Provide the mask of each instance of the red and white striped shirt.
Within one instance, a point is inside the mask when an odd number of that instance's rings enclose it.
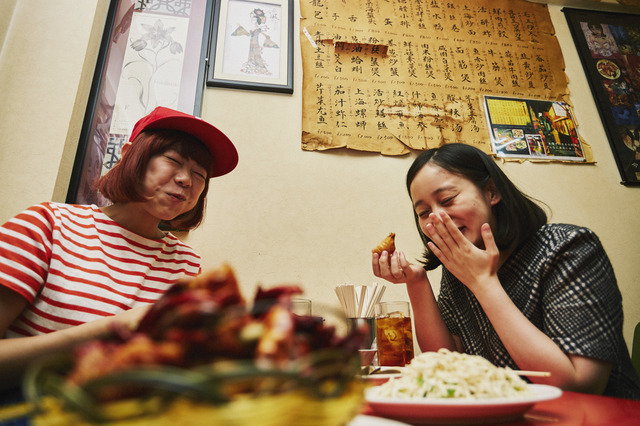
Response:
[[[174,283],[180,278],[197,275],[200,271],[200,258],[193,250],[170,233],[161,239],[150,239],[131,232],[108,217],[95,205],[75,205],[47,202],[29,208],[11,219],[0,228],[0,284],[22,295],[31,303],[10,326],[5,337],[18,337],[42,334],[77,325],[124,311],[136,306],[154,302]]]

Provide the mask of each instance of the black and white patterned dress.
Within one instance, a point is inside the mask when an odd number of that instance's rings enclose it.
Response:
[[[635,399],[640,399],[640,379],[632,365],[622,332],[623,317],[621,296],[611,263],[597,236],[590,229],[566,224],[546,224],[540,228],[534,236],[513,253],[498,272],[499,279],[512,301],[529,320],[548,336],[566,353],[589,357],[612,363],[613,367],[604,395]],[[438,303],[444,320],[451,333],[460,337],[465,352],[485,357],[496,365],[518,369],[474,295],[444,267]]]

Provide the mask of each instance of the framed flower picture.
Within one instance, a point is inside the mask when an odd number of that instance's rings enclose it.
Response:
[[[103,175],[119,160],[121,147],[128,139],[134,124],[157,106],[164,106],[199,116],[204,85],[212,2],[207,0],[165,0],[161,2],[149,0],[111,0],[79,142],[66,199],[68,203],[105,205],[109,202],[93,189],[94,182]]]

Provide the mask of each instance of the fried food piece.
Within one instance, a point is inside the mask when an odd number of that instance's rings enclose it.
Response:
[[[229,264],[224,263],[216,268],[201,274],[194,278],[184,278],[173,285],[165,293],[151,308],[143,318],[138,326],[137,332],[147,334],[155,339],[160,338],[170,327],[183,326],[197,320],[203,315],[214,315],[222,308],[234,305],[245,305],[245,300],[241,293],[233,270]]]
[[[319,395],[332,395],[345,373],[351,375],[345,361],[358,357],[358,349],[365,340],[365,331],[356,329],[343,336],[337,335],[335,326],[325,324],[323,317],[295,315],[290,311],[289,298],[302,292],[301,286],[284,284],[265,289],[259,286],[251,307],[246,304],[232,268],[226,263],[217,268],[193,278],[186,278],[172,285],[149,310],[135,331],[117,330],[108,338],[86,342],[75,349],[73,363],[65,385],[69,387],[71,393],[79,391],[78,386],[98,403],[134,398],[162,397],[182,388],[181,397],[199,397],[203,384],[193,383],[186,371],[184,381],[177,376],[177,370],[199,369],[197,374],[223,374],[210,383],[211,398],[229,400],[240,394],[269,395],[279,390],[288,391],[298,386],[288,374],[270,376],[269,370],[280,369],[285,373],[300,370],[306,387],[312,379]],[[251,364],[268,372],[266,376],[252,370]]]
[[[76,362],[74,368],[68,377],[69,382],[80,384],[96,378],[142,365],[155,365],[159,364],[180,365],[184,360],[184,354],[185,348],[181,346],[179,342],[168,341],[154,342],[147,336],[138,334],[124,343],[120,342],[92,341],[77,348],[75,354]]]
[[[378,244],[372,251],[372,253],[376,253],[380,255],[386,250],[390,256],[395,250],[395,233],[390,233],[387,237]]]

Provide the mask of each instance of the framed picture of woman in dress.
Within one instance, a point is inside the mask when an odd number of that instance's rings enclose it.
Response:
[[[220,0],[215,3],[209,56],[207,85],[212,86],[285,93],[293,93],[293,0]]]
[[[624,185],[640,186],[640,14],[617,13],[564,8],[565,15],[599,112]]]

